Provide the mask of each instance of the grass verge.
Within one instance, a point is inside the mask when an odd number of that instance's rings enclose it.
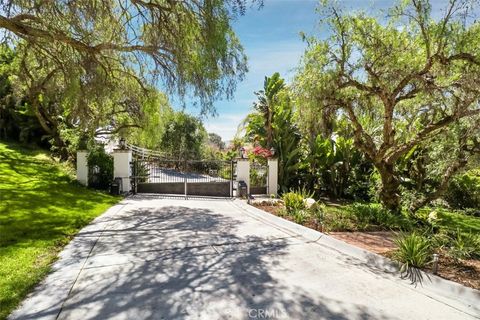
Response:
[[[72,173],[68,166],[56,163],[50,159],[46,152],[26,148],[15,144],[0,142],[0,302],[0,319],[5,319],[8,315],[26,295],[48,272],[58,253],[80,229],[117,202],[119,198],[85,188],[74,181]]]

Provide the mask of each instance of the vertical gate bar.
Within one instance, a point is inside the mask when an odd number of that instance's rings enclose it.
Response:
[[[137,189],[138,183],[138,170],[139,160],[137,157],[136,161],[135,159],[133,164],[134,170],[134,185],[135,183],[134,189],[134,193],[137,194],[138,188]]]
[[[188,198],[187,193],[187,160],[185,160],[184,165],[184,186],[185,200],[189,199]]]
[[[232,159],[231,161],[230,166],[230,197],[233,198],[233,179],[234,171],[233,173],[234,168],[234,164]]]
[[[269,197],[270,197],[270,193],[269,182],[268,176],[269,178],[269,170],[268,161],[267,159],[266,174],[265,173],[266,181],[266,192],[268,196]]]
[[[135,194],[136,194],[135,189],[135,176],[134,165],[134,161],[133,159],[130,163],[130,175],[129,179],[131,187],[132,193]]]

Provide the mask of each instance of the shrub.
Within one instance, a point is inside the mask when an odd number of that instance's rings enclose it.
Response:
[[[457,259],[467,259],[480,258],[480,236],[469,233],[467,234],[457,231],[456,236],[452,240],[450,250],[448,251],[449,255]]]
[[[385,209],[379,204],[371,203],[373,204],[364,204],[356,203],[350,206],[350,210],[354,215],[359,228],[363,230],[373,226],[385,228],[409,230],[411,228],[409,220],[405,216],[401,215],[395,214]]]
[[[461,214],[469,215],[477,217],[480,217],[480,208],[466,208],[462,210],[458,210],[457,212]]]
[[[356,219],[354,215],[350,210],[346,210],[339,208],[334,208],[330,207],[324,211],[323,220],[323,226],[326,231],[355,231],[359,229],[356,223]]]
[[[429,261],[431,253],[432,252],[431,247],[430,240],[427,238],[414,232],[413,233],[401,235],[399,238],[395,239],[395,243],[398,247],[394,254],[394,258],[402,263],[401,272],[409,272],[411,268],[423,268]]]
[[[300,224],[304,224],[310,216],[309,212],[306,210],[301,209],[299,210],[295,210],[289,214],[293,217],[295,223]]]
[[[436,250],[438,249],[443,250],[449,248],[451,245],[452,239],[449,233],[450,232],[448,232],[444,230],[440,230],[439,232],[431,235],[431,246]]]
[[[300,188],[297,188],[299,189],[292,191],[294,192],[302,197],[304,200],[308,198],[313,198],[314,194],[314,192],[312,191],[308,191],[306,187],[304,186]]]
[[[288,216],[288,212],[287,212],[286,208],[281,207],[277,212],[277,214],[279,217],[283,217]]]
[[[439,208],[435,210],[427,207],[419,210],[416,213],[412,215],[418,228],[423,228],[428,233],[434,234],[440,231],[441,221],[442,219],[440,218],[438,213],[442,213],[442,209]]]
[[[386,216],[390,214],[380,206],[382,205],[374,204],[362,204],[356,203],[350,206],[352,211],[356,218],[357,222],[359,225],[360,229],[367,229],[369,225],[373,224],[374,225],[379,225],[379,219],[385,220],[385,217],[381,218],[384,214]]]
[[[296,190],[292,190],[282,195],[282,200],[283,200],[288,211],[301,210],[306,209],[307,205],[305,200],[309,198],[313,198],[314,192],[310,192],[304,187],[303,187]]]
[[[97,145],[91,149],[87,158],[87,162],[89,170],[88,175],[88,185],[93,188],[103,190],[107,190],[109,187],[113,179],[113,157],[105,152],[103,145]]]
[[[322,224],[324,223],[326,207],[325,205],[319,202],[316,202],[309,208],[310,214],[315,220],[317,224]]]
[[[297,210],[301,210],[306,208],[305,207],[304,198],[299,194],[295,192],[287,192],[289,193],[285,193],[282,195],[282,199],[284,202],[287,212],[292,213]]]
[[[470,208],[480,208],[480,169],[475,170],[471,170],[467,172],[452,179],[449,185],[444,197],[448,203],[451,207],[459,209]]]
[[[256,157],[260,158],[267,159],[272,156],[272,151],[271,151],[268,149],[257,146],[250,152]]]

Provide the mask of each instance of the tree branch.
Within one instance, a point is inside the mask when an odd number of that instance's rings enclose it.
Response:
[[[393,163],[404,154],[408,152],[412,147],[416,145],[420,142],[428,139],[430,135],[445,127],[450,124],[459,119],[476,115],[480,115],[480,109],[472,109],[459,114],[455,114],[447,116],[440,120],[427,126],[421,131],[416,135],[416,137],[408,142],[398,146],[391,151],[387,156],[387,163]]]

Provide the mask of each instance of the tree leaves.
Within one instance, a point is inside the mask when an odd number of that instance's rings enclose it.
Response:
[[[345,115],[353,129],[356,147],[363,152],[376,167],[382,176],[385,206],[397,211],[400,204],[398,192],[399,178],[396,168],[398,160],[417,146],[449,140],[454,148],[450,154],[454,156],[446,169],[461,170],[463,162],[460,158],[469,157],[480,150],[471,148],[464,152],[465,135],[470,139],[476,140],[480,131],[469,130],[469,125],[477,129],[480,122],[480,83],[476,80],[480,71],[480,48],[469,43],[478,44],[480,40],[479,21],[463,19],[472,10],[467,1],[452,1],[447,4],[444,16],[436,21],[432,16],[430,2],[426,0],[407,1],[392,9],[386,18],[373,17],[361,12],[345,14],[334,4],[324,4],[324,11],[329,12],[325,20],[332,32],[327,39],[309,39],[307,49],[295,79],[294,90],[300,108],[310,113],[320,127],[334,118]],[[463,126],[464,138],[454,137],[449,131]],[[439,158],[429,158],[433,163],[440,162]],[[304,128],[311,128],[310,124]]]

